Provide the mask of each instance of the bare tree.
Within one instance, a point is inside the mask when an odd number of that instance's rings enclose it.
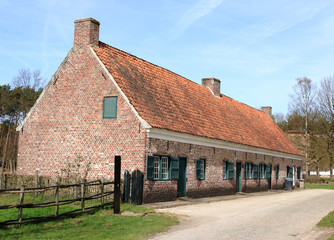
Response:
[[[329,161],[330,175],[330,179],[334,178],[332,172],[334,160],[334,76],[331,77],[328,77],[322,80],[320,88],[318,94],[318,108],[319,114],[323,120],[321,126],[322,126],[321,135],[327,143],[328,147]]]
[[[295,94],[290,96],[292,100],[289,106],[289,110],[292,112],[296,112],[305,118],[305,129],[304,127],[305,135],[305,166],[306,176],[308,176],[308,168],[309,162],[308,164],[309,139],[309,135],[308,137],[309,131],[309,114],[313,111],[314,107],[315,100],[316,94],[316,85],[312,83],[312,80],[306,77],[301,78],[297,78],[294,87],[294,92]]]
[[[14,88],[18,87],[25,88],[30,88],[36,91],[40,89],[44,86],[45,82],[45,78],[44,80],[41,76],[40,70],[35,70],[32,72],[31,73],[30,69],[20,69],[18,74],[17,76],[13,78],[12,83]]]

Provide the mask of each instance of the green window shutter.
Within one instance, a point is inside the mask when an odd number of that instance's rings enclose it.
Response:
[[[171,173],[170,175],[172,180],[178,180],[179,178],[179,158],[173,158],[172,156],[171,161],[171,167],[170,169]]]
[[[206,178],[206,159],[201,159],[203,162],[203,168],[204,166],[203,173],[204,171],[203,176],[202,180],[205,180]]]
[[[301,167],[297,167],[297,179],[301,179]]]
[[[228,179],[234,179],[234,163],[232,162],[228,162]]]
[[[103,102],[103,118],[116,118],[117,116],[117,97],[104,97]]]
[[[201,173],[200,175],[201,171],[201,163],[200,159],[196,159],[195,161],[196,169],[196,179],[201,179],[200,177]]]
[[[147,156],[147,160],[146,179],[148,180],[153,180],[154,176],[154,156]]]
[[[275,166],[276,179],[279,179],[279,166]]]
[[[267,179],[271,178],[271,165],[266,165],[265,179],[266,178]]]
[[[259,165],[255,164],[253,166],[253,179],[258,179],[258,173]]]
[[[246,163],[242,164],[244,165],[244,179],[247,179],[247,172],[246,167],[247,169],[247,164]]]

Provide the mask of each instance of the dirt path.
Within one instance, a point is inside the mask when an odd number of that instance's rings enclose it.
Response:
[[[175,214],[183,216],[181,224],[174,227],[166,233],[157,235],[152,238],[157,240],[168,239],[243,239],[273,239],[277,240],[298,239],[325,239],[333,233],[333,229],[317,228],[315,226],[321,219],[334,209],[334,191],[330,190],[306,190],[304,191],[294,191],[271,195],[257,196],[226,201],[215,202],[184,206],[158,210],[162,212]]]

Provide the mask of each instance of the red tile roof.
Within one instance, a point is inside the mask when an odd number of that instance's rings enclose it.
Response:
[[[97,55],[125,94],[140,116],[145,120],[153,127],[216,139],[272,150],[291,154],[302,155],[295,146],[285,135],[283,131],[279,128],[269,116],[258,110],[223,95],[219,98],[214,96],[210,90],[179,75],[120,50],[100,42],[99,48],[92,47]]]

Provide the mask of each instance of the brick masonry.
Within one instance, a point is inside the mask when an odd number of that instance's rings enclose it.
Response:
[[[192,197],[202,197],[222,195],[232,194],[236,193],[236,177],[232,180],[223,180],[223,161],[226,160],[230,162],[234,162],[234,173],[236,173],[236,162],[242,162],[242,192],[264,191],[268,190],[268,179],[254,179],[246,180],[244,176],[244,167],[243,163],[265,164],[272,165],[272,189],[284,189],[284,179],[287,175],[286,170],[287,166],[294,167],[301,167],[301,161],[264,155],[216,148],[165,140],[148,138],[146,148],[149,155],[153,154],[166,155],[174,157],[187,157],[187,179],[186,188],[187,196]],[[165,200],[175,200],[177,197],[177,181],[173,180],[164,182],[146,180],[144,186],[144,202],[151,202]],[[206,180],[197,180],[195,176],[195,160],[201,158],[206,158]],[[279,180],[276,179],[274,168],[277,164],[279,167]],[[299,186],[296,170],[295,172],[296,186]]]

